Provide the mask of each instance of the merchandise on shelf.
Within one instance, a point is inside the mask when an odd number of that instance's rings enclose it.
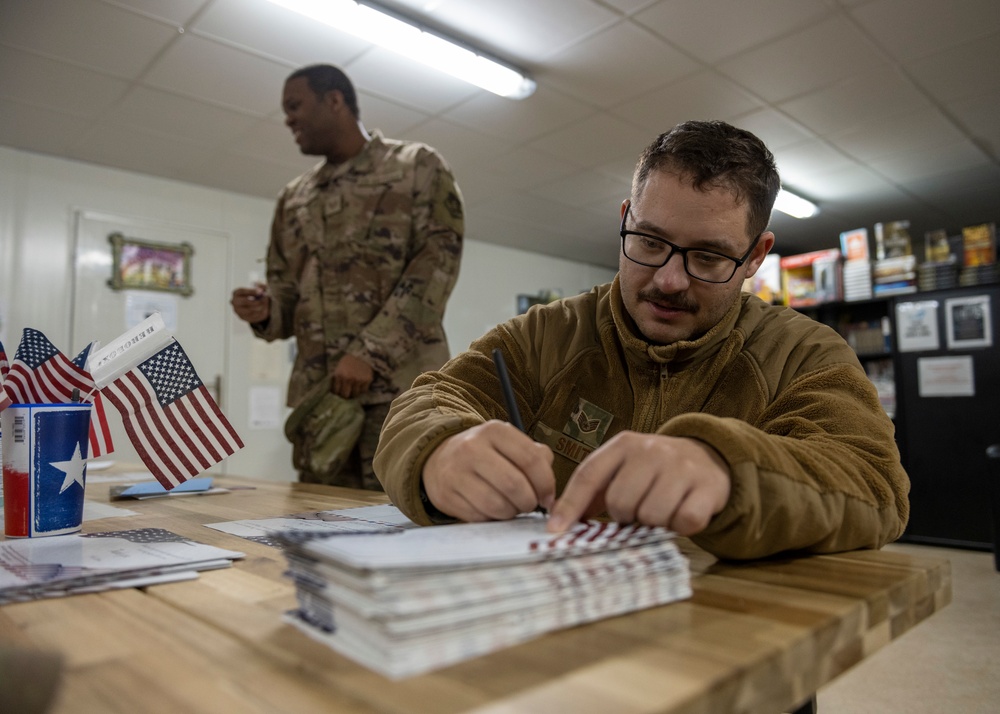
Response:
[[[869,261],[870,257],[868,237],[868,232],[867,228],[852,229],[854,230],[845,231],[840,234],[841,250],[846,262],[857,261]]]
[[[880,260],[912,255],[912,242],[909,232],[909,220],[900,220],[883,223],[875,223],[876,260]]]
[[[972,267],[996,264],[996,230],[995,223],[985,223],[979,225],[963,227],[962,231],[963,241],[963,267]]]
[[[829,249],[780,258],[783,301],[786,305],[793,307],[804,307],[839,300],[842,293],[841,254],[838,249]]]

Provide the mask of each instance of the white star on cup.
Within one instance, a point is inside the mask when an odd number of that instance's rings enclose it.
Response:
[[[66,474],[60,490],[60,495],[75,482],[79,483],[82,489],[84,486],[84,473],[86,465],[86,461],[81,455],[81,451],[79,441],[75,447],[71,460],[59,462],[51,462],[52,466]]]

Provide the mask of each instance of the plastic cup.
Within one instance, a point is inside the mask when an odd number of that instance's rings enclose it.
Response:
[[[91,405],[86,403],[72,404],[15,404],[0,413],[0,428],[3,434],[2,467],[4,507],[4,535],[12,538],[60,535],[77,532],[81,529],[89,438]]]

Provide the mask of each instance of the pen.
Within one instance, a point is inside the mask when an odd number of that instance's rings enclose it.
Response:
[[[493,359],[497,374],[499,378],[508,414],[508,421],[521,431],[525,432],[509,377],[504,357],[500,348],[495,348],[492,353]],[[533,511],[546,514],[547,510],[539,504]]]
[[[499,348],[495,348],[492,353],[495,366],[501,385],[508,415],[508,420],[521,431],[525,432],[511,384],[509,379],[509,375],[502,352]]]

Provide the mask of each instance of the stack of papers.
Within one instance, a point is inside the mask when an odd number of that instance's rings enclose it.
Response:
[[[195,542],[164,529],[145,528],[132,530],[0,541],[0,605],[48,597],[54,597],[119,588],[136,587],[195,578],[198,571],[229,567],[233,559],[242,558],[245,554]]]
[[[688,562],[678,551],[672,533],[661,528],[589,522],[557,537],[546,532],[546,517],[533,513],[510,521],[403,529],[385,533],[347,534],[286,533],[281,535],[300,606],[288,614],[288,621],[342,654],[392,679],[415,675],[525,641],[550,631],[691,597]]]

